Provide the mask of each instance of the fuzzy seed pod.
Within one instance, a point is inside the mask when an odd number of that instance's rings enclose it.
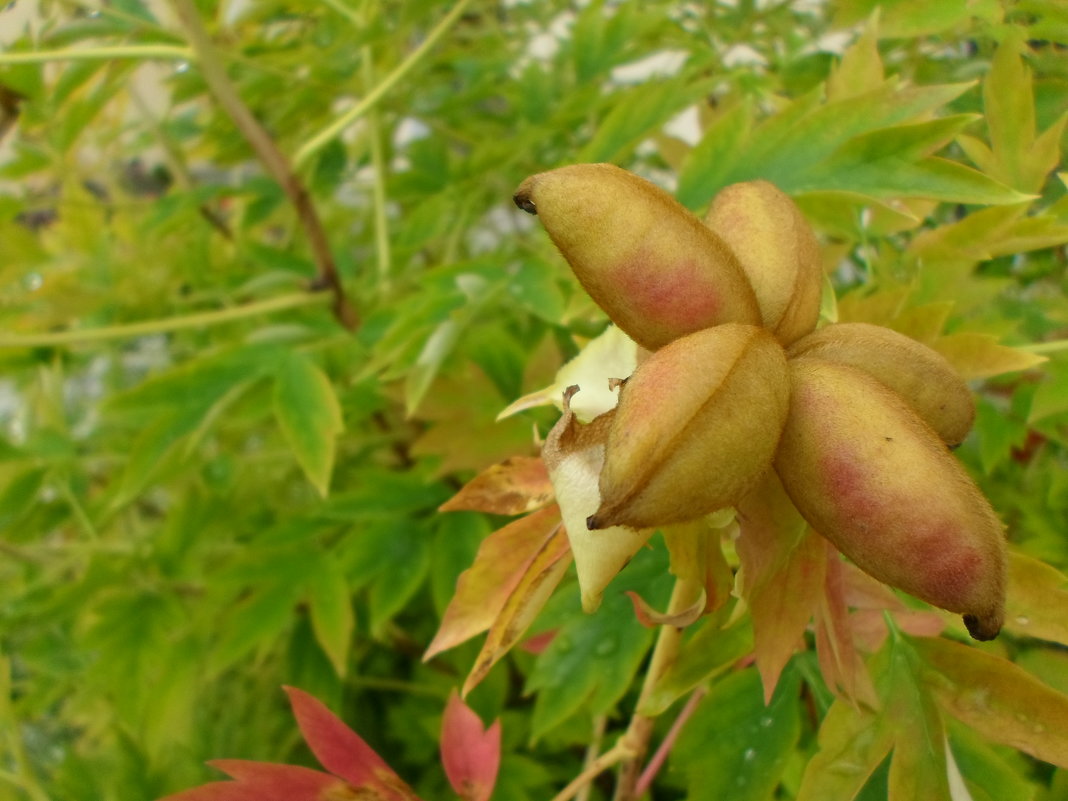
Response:
[[[842,323],[828,325],[794,343],[788,351],[790,357],[806,355],[863,370],[896,392],[910,404],[924,421],[951,447],[960,444],[971,429],[975,414],[974,400],[966,383],[943,356],[920,342],[885,327],[862,323]]]
[[[585,521],[600,505],[598,478],[604,463],[606,441],[615,410],[604,414],[585,425],[580,424],[570,406],[571,398],[579,389],[573,385],[564,393],[564,414],[547,436],[542,452],[554,489],[575,561],[583,610],[592,613],[600,604],[604,589],[651,536],[653,530],[637,531],[626,528],[614,528],[603,531],[589,531]]]
[[[818,243],[811,227],[791,198],[769,182],[760,180],[735,184],[725,188],[716,195],[704,221],[733,250],[754,290],[760,309],[762,325],[772,331],[785,346],[814,330],[819,318],[823,281],[822,262]]]
[[[992,639],[999,632],[1004,616],[1006,559],[1002,525],[984,496],[938,437],[899,395],[859,369],[807,356],[790,361],[792,402],[774,466],[793,502],[809,523],[869,575],[935,605],[964,615],[966,627],[975,639]]]
[[[640,529],[691,520],[736,503],[768,469],[786,416],[789,394],[785,354],[773,336],[759,326],[726,324],[685,336],[658,350],[639,367],[623,387],[608,439],[605,465],[600,478],[601,506],[588,522],[590,529],[621,525]]]
[[[536,214],[590,296],[626,334],[648,350],[655,350],[683,335],[728,322],[759,323],[760,317],[755,295],[733,253],[720,238],[665,191],[631,173],[609,164],[584,164],[565,167],[528,177],[517,190],[513,200],[521,209]]]

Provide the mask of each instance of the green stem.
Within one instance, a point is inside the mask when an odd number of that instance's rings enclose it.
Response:
[[[302,145],[297,151],[294,157],[294,165],[299,168],[306,164],[311,157],[348,127],[361,117],[398,83],[412,68],[416,66],[459,18],[470,4],[471,0],[460,0],[427,36],[425,40],[400,64],[396,67],[359,102]]]
[[[630,756],[622,763],[613,801],[633,801],[637,798],[636,789],[655,723],[655,718],[641,715],[636,712],[620,742],[625,744]],[[669,625],[664,625],[660,628],[635,709],[641,709],[663,675],[677,658],[681,642],[682,629]],[[676,614],[691,606],[698,598],[701,587],[692,581],[676,579],[668,610],[669,615]]]
[[[103,47],[69,48],[28,52],[4,53],[0,54],[0,66],[23,64],[41,63],[64,60],[82,61],[124,59],[153,60],[168,60],[191,61],[195,58],[194,53],[190,48],[170,45],[128,45]]]
[[[330,299],[329,294],[301,292],[250,303],[230,308],[167,318],[104,327],[33,334],[16,334],[0,335],[0,348],[26,348],[56,346],[68,346],[115,339],[121,339],[193,328],[201,328],[291,308],[321,304]]]
[[[325,4],[338,13],[345,17],[356,27],[362,27],[363,23],[358,14],[353,10],[339,0],[322,0]]]
[[[1018,350],[1022,350],[1037,354],[1057,353],[1064,351],[1068,351],[1068,339],[1061,339],[1045,342],[1028,344],[1020,346],[1016,346]]]
[[[391,277],[392,267],[388,220],[386,212],[386,168],[384,150],[382,145],[380,117],[375,109],[369,113],[369,132],[371,157],[374,174],[373,188],[374,224],[378,274],[378,288],[381,294],[388,293]],[[374,70],[370,46],[364,46],[362,50],[365,85],[370,86],[374,80]]]

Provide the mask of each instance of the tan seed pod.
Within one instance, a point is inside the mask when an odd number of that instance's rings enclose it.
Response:
[[[785,418],[790,395],[784,350],[767,330],[752,325],[726,324],[682,337],[657,351],[639,367],[623,388],[609,434],[605,462],[600,479],[601,506],[588,522],[591,529],[619,525],[643,529],[692,520],[737,502],[768,470]]]
[[[790,197],[767,181],[760,180],[730,185],[717,193],[704,221],[735,253],[756,295],[763,325],[774,333],[785,346],[812,331],[818,322],[823,284],[823,272],[819,246],[812,228]]]
[[[960,444],[971,429],[976,414],[973,396],[964,380],[943,356],[920,342],[885,327],[862,323],[841,323],[826,326],[795,342],[788,350],[789,357],[808,355],[863,370],[896,392],[910,404],[924,421],[951,447]]]
[[[664,190],[633,174],[609,164],[579,164],[527,177],[513,196],[517,207],[537,215],[591,297],[625,333],[645,348],[655,350],[685,334],[728,322],[759,323],[760,317],[755,295],[734,255],[722,240]]]
[[[1006,560],[1003,528],[991,506],[941,440],[897,393],[858,369],[806,356],[790,361],[792,403],[774,465],[792,501],[810,524],[868,574],[934,605],[964,615],[964,622],[975,639],[990,639],[997,635],[1004,617]]]

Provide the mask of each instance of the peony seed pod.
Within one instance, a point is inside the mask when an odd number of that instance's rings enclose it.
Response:
[[[991,506],[941,440],[899,395],[866,373],[852,367],[808,356],[790,360],[792,401],[774,466],[789,496],[808,522],[862,569],[874,577],[941,608],[961,614],[972,637],[986,641],[997,635],[1004,617],[1006,562],[1003,528]]]
[[[584,164],[565,167],[526,178],[513,197],[520,209],[536,214],[590,296],[626,334],[648,350],[655,350],[683,335],[727,322],[759,323],[760,317],[755,295],[733,253],[720,238],[665,191],[631,173],[609,164]]]
[[[785,353],[772,335],[761,327],[739,324],[726,324],[682,337],[657,351],[639,367],[623,387],[608,438],[604,468],[600,478],[601,506],[588,522],[590,529],[621,525],[638,529],[692,520],[736,503],[768,470],[790,402]]]
[[[735,253],[756,295],[763,324],[785,345],[813,331],[818,322],[823,284],[823,271],[819,245],[810,225],[790,197],[770,183],[762,180],[729,185],[716,195],[704,221]]]
[[[877,379],[905,399],[928,425],[951,447],[960,444],[971,429],[975,415],[974,401],[967,384],[943,356],[920,342],[885,327],[862,323],[842,323],[828,325],[794,343],[787,352],[790,357],[807,355],[860,369]]]

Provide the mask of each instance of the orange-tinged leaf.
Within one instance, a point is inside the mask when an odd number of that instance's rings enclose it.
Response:
[[[440,747],[442,764],[450,784],[463,801],[488,801],[493,791],[499,769],[501,754],[501,725],[498,719],[488,729],[484,728],[477,714],[466,705],[454,690],[450,695],[443,717]]]
[[[943,708],[990,740],[1008,745],[1041,760],[1068,768],[1068,696],[1050,688],[1013,663],[979,649],[942,639],[914,640],[912,645],[928,665],[922,678]]]
[[[748,604],[753,621],[756,663],[764,684],[766,702],[770,699],[781,672],[797,647],[823,592],[826,558],[823,540],[811,531],[787,497],[777,477],[769,472],[762,485],[743,500],[738,509],[738,520],[742,532],[736,546],[742,567],[740,593]]]
[[[1028,369],[1047,361],[1046,357],[1026,351],[998,344],[996,337],[986,334],[968,332],[947,335],[937,340],[932,347],[944,356],[966,380],[990,377],[1004,373]]]
[[[511,595],[548,539],[552,537],[560,521],[559,509],[554,505],[540,510],[509,524],[488,536],[481,544],[472,566],[458,577],[456,592],[445,611],[440,627],[424,656],[424,661],[490,628]]]
[[[656,610],[636,592],[629,590],[625,592],[632,602],[637,619],[644,627],[651,628],[662,625],[669,625],[679,628],[683,628],[693,623],[702,616],[705,608],[706,598],[705,591],[701,589],[697,600],[689,606],[675,613],[661,613]]]
[[[1006,604],[1006,629],[1016,634],[1022,634],[1068,645],[1068,577],[1045,563],[1019,553],[1009,552],[1009,577]]]
[[[465,697],[522,636],[541,610],[571,563],[571,553],[566,531],[559,525],[530,562],[491,625],[486,640],[464,685],[462,693]]]
[[[847,698],[874,708],[878,706],[878,700],[869,675],[854,640],[851,620],[846,606],[843,564],[836,550],[826,542],[826,566],[824,591],[816,610],[816,640],[818,660],[825,682],[832,691],[841,691]]]
[[[443,512],[468,510],[501,515],[517,515],[533,511],[550,503],[554,495],[545,464],[539,457],[514,456],[485,470],[470,481],[454,496],[438,509]]]

